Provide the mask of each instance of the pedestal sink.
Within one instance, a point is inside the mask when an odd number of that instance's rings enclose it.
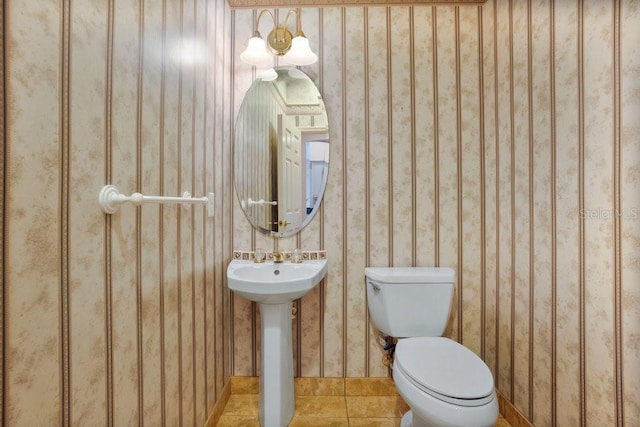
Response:
[[[291,318],[292,301],[301,297],[315,287],[327,272],[327,259],[321,260],[307,260],[300,263],[283,262],[279,263],[269,262],[259,263],[243,260],[232,260],[227,269],[228,286],[234,292],[250,300],[258,303],[261,317],[262,335],[260,390],[260,423],[262,427],[279,427],[286,426],[293,416],[295,408],[293,373],[292,327]]]

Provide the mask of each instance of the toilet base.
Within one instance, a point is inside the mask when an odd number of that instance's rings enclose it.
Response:
[[[412,411],[407,411],[403,416],[401,420],[400,427],[413,427],[413,416]]]
[[[471,426],[476,427],[493,427],[497,418],[497,401],[496,404],[496,416],[491,418],[495,421],[491,422],[487,420],[475,420],[467,422],[458,421],[458,422],[446,419],[435,420],[431,415],[426,418],[421,417],[412,410],[407,411],[403,416],[401,420],[400,427],[467,427]]]
[[[444,421],[438,422],[440,421],[428,420],[422,419],[414,414],[412,410],[408,410],[403,416],[400,423],[400,427],[451,427],[455,426],[460,427],[467,427],[466,425],[454,424]],[[487,425],[489,427],[493,427],[494,423]],[[479,427],[479,424],[474,425]]]
[[[402,416],[400,427],[440,427],[437,425],[435,425],[423,420],[418,419],[410,409]]]
[[[420,420],[416,418],[411,410],[408,410],[403,416],[401,420],[400,427],[441,427],[441,424],[433,424],[429,422],[424,420]]]
[[[437,425],[435,425],[423,420],[418,419],[410,409],[402,416],[400,427],[440,427]]]

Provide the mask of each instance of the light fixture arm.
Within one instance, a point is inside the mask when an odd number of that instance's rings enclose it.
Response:
[[[255,36],[261,37],[259,31],[259,27],[260,21],[263,15],[266,13],[271,17],[274,27],[274,28],[277,27],[277,23],[275,18],[273,14],[270,10],[266,9],[264,9],[260,11],[256,20],[256,24],[255,28],[254,35]]]
[[[286,16],[285,19],[284,23],[284,27],[287,27],[288,23],[289,16],[294,13],[296,17],[296,36],[300,36],[300,35],[304,36],[304,34],[301,27],[300,8],[296,8],[289,11]]]

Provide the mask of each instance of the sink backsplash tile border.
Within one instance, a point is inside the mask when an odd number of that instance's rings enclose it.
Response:
[[[322,260],[327,258],[326,250],[320,250],[318,251],[302,251],[302,260]],[[233,260],[254,260],[254,251],[233,250]],[[285,261],[290,261],[292,257],[292,251],[282,251]],[[273,261],[273,251],[266,251],[266,261]]]

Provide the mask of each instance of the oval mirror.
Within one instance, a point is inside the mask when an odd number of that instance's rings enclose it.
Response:
[[[234,176],[236,191],[242,208],[247,218],[255,228],[268,235],[282,237],[293,235],[305,227],[311,220],[319,208],[327,181],[329,161],[329,137],[328,120],[323,100],[316,86],[308,76],[297,68],[277,67],[268,71],[254,82],[248,91],[241,105],[236,122],[234,148]]]

